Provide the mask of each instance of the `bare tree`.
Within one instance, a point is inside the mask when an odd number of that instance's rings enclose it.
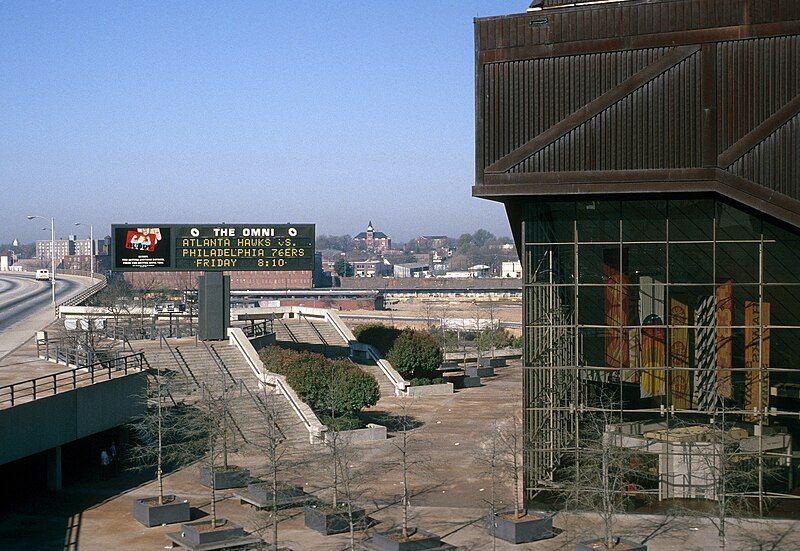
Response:
[[[274,551],[278,551],[278,531],[280,519],[280,500],[284,491],[282,480],[286,475],[296,471],[305,464],[304,460],[293,452],[292,448],[279,424],[280,412],[277,406],[274,395],[270,394],[269,389],[265,385],[259,407],[263,416],[263,421],[253,439],[253,444],[262,461],[261,465],[266,481],[265,485],[271,502],[269,507],[265,513],[257,522],[259,531],[269,531],[271,535],[271,547]]]
[[[401,481],[402,493],[400,497],[400,501],[402,508],[401,537],[407,539],[417,531],[410,526],[411,519],[410,513],[412,493],[411,482],[411,477],[431,477],[431,457],[425,450],[422,442],[417,439],[413,430],[419,425],[412,414],[414,409],[414,403],[412,398],[408,398],[401,403],[399,413],[394,419],[395,429],[391,442],[394,454],[394,458],[383,463],[384,468],[395,468],[401,475]]]
[[[154,370],[154,376],[149,379],[145,399],[147,403],[147,411],[132,423],[131,428],[137,437],[127,452],[133,468],[154,467],[158,486],[158,505],[165,504],[164,474],[169,468],[181,466],[194,461],[205,452],[205,427],[195,407],[173,400],[171,373],[159,367]]]
[[[632,493],[628,491],[632,481],[643,475],[636,467],[638,457],[646,450],[646,443],[621,445],[607,429],[614,421],[615,403],[601,392],[594,405],[581,420],[580,440],[575,443],[575,453],[570,464],[564,466],[560,477],[562,481],[561,491],[567,510],[594,512],[601,518],[600,545],[607,550],[613,549],[619,544],[620,538],[617,532],[616,519],[624,512],[632,497]],[[586,537],[583,529],[579,537]]]

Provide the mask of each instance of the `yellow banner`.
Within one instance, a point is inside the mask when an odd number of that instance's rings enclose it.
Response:
[[[691,407],[690,392],[689,351],[688,328],[688,305],[675,299],[670,299],[670,324],[671,340],[670,344],[671,370],[670,383],[671,387],[672,403],[676,408],[687,409]]]

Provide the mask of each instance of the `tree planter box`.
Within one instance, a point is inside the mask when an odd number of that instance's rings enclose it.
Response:
[[[145,526],[150,527],[189,521],[191,519],[190,506],[188,500],[183,500],[173,495],[164,495],[164,504],[159,504],[158,496],[134,500],[133,505],[133,515],[135,519]]]
[[[623,538],[620,538],[618,544],[608,551],[647,551],[647,545]],[[596,551],[600,550],[604,551],[607,549],[603,546],[601,538],[586,541],[574,544],[574,551]]]
[[[481,379],[478,377],[469,377],[462,375],[455,376],[451,376],[444,378],[449,382],[453,384],[455,389],[472,388],[481,386]]]
[[[210,467],[204,466],[200,468],[200,483],[204,486],[211,488],[212,487],[217,490],[242,487],[246,486],[250,480],[250,470],[236,467],[228,467],[228,470],[214,469],[213,476],[213,481]]]
[[[481,367],[472,366],[465,368],[465,376],[470,377],[487,377],[494,376],[494,367]]]
[[[401,530],[393,530],[393,531],[382,533],[377,533],[371,537],[369,541],[372,549],[384,551],[421,551],[440,548],[444,545],[440,538],[436,535],[422,530],[418,530],[413,534],[409,540],[405,541],[396,538],[401,534]]]
[[[248,483],[247,490],[233,494],[242,501],[250,503],[260,509],[271,509],[273,505],[272,500],[272,487],[271,483],[266,482]],[[277,505],[278,509],[289,508],[316,502],[316,498],[304,492],[303,488],[299,486],[278,482],[277,495]]]
[[[506,365],[506,359],[497,357],[485,357],[480,359],[480,366],[483,367],[495,368],[496,367],[502,367]]]
[[[502,511],[487,519],[489,532],[493,529],[496,537],[514,544],[532,542],[553,537],[552,517],[543,513],[535,512],[529,512],[522,518],[513,518],[513,509],[509,511]],[[504,518],[509,514],[512,518]]]
[[[239,525],[225,519],[218,519],[216,527],[212,528],[210,519],[201,520],[189,523],[185,523],[181,525],[182,535],[189,541],[198,545],[202,545],[241,538],[247,535],[242,526]]]
[[[346,507],[340,507],[335,510],[329,510],[324,506],[319,507],[306,505],[304,508],[304,518],[305,526],[325,535],[337,534],[349,531],[350,526],[348,513]],[[366,517],[364,509],[359,507],[353,506],[352,516],[354,525],[361,525],[366,523]]]

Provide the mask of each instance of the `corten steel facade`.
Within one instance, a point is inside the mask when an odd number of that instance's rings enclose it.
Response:
[[[560,0],[544,1],[544,10],[475,20],[476,100],[476,182],[473,195],[504,202],[523,264],[525,360],[523,403],[526,430],[525,491],[527,501],[564,485],[565,467],[578,468],[588,440],[581,428],[600,416],[605,423],[605,443],[637,449],[646,475],[630,481],[624,491],[648,499],[714,499],[735,494],[762,512],[779,510],[796,497],[797,463],[791,455],[800,447],[800,100],[800,2],[789,0],[651,0],[562,7]],[[723,464],[753,475],[728,486],[720,474]]]

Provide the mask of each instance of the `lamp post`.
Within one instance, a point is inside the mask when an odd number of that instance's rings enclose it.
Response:
[[[93,238],[93,225],[88,223],[90,231],[90,277],[93,281],[94,274],[95,250],[95,244]],[[82,225],[79,221],[74,224],[76,226],[80,226]],[[87,224],[83,224],[84,226]]]
[[[57,312],[56,295],[56,274],[55,251],[55,241],[54,218],[50,217],[51,233],[51,247],[50,251],[51,261],[51,294],[54,311]],[[36,219],[49,220],[46,217],[35,215],[28,215],[26,219],[31,220]]]

